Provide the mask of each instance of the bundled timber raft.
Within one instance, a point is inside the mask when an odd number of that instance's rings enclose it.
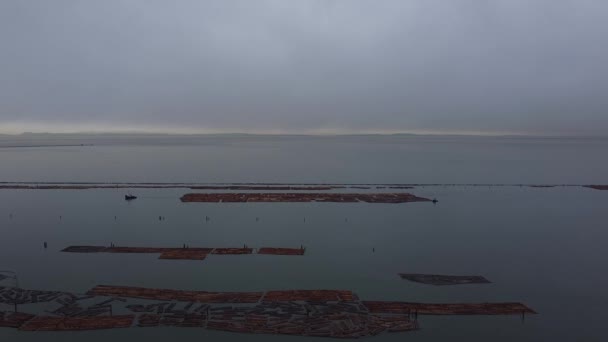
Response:
[[[474,303],[442,304],[398,302],[384,301],[364,301],[363,304],[373,313],[402,314],[411,313],[415,313],[423,315],[506,315],[529,314],[536,314],[536,312],[521,303]]]
[[[336,189],[342,189],[346,187],[342,186],[253,186],[235,185],[230,186],[191,186],[190,189],[201,190],[247,190],[270,191],[320,191]]]
[[[420,274],[402,273],[401,272],[400,277],[409,281],[438,286],[450,285],[471,284],[479,284],[492,283],[485,278],[481,276],[465,276],[443,275]]]
[[[203,302],[201,303],[256,303],[263,297],[263,292],[217,292],[195,291],[170,290],[166,289],[155,289],[136,287],[99,285],[87,292],[87,295],[117,297],[124,297],[148,299],[172,301]]]
[[[396,203],[419,202],[428,202],[432,200],[420,197],[407,193],[190,193],[184,195],[180,198],[182,202],[207,202],[211,203],[242,202],[322,202],[353,203],[363,202],[368,203]]]
[[[105,316],[83,317],[59,317],[37,316],[29,320],[19,327],[19,330],[28,331],[67,331],[90,330],[128,328],[132,326],[134,321],[135,315],[121,315],[119,316]]]
[[[14,328],[24,331],[70,331],[140,327],[193,327],[230,332],[297,335],[339,338],[356,338],[373,336],[387,332],[404,332],[419,329],[417,315],[462,315],[535,314],[533,310],[520,303],[442,304],[366,301],[360,301],[357,295],[347,290],[293,290],[258,292],[211,292],[100,285],[81,295],[65,292],[28,290],[17,288],[0,288],[0,327]],[[19,303],[19,311],[11,311],[15,302]],[[36,303],[45,302],[43,313]],[[120,316],[111,314],[120,311]]]
[[[304,255],[305,251],[305,248],[277,248],[267,247],[263,247],[258,250],[258,254],[277,255]]]
[[[267,292],[262,301],[272,302],[295,301],[308,301],[315,302],[338,301],[352,302],[359,298],[351,291],[345,290],[288,290],[286,291],[271,291]]]
[[[159,259],[178,260],[204,260],[209,254],[220,255],[235,255],[254,254],[256,250],[252,248],[245,247],[241,248],[200,248],[196,247],[178,248],[138,247],[120,247],[114,246],[110,247],[98,246],[69,246],[62,250],[62,252],[79,253],[101,253],[154,254],[160,254]],[[304,255],[306,248],[285,248],[263,247],[258,249],[256,254],[279,255]]]
[[[227,255],[253,254],[253,248],[248,248],[244,247],[246,248],[217,248],[213,249],[212,254]]]

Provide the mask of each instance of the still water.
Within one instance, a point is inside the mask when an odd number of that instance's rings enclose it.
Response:
[[[474,317],[418,317],[422,330],[367,338],[376,341],[443,341],[448,339],[476,341],[605,341],[608,337],[604,328],[608,303],[607,192],[578,187],[533,188],[524,186],[425,185],[407,191],[420,196],[440,199],[438,204],[244,203],[180,203],[179,198],[188,189],[136,189],[137,201],[125,202],[123,189],[64,190],[0,190],[0,268],[17,271],[21,288],[83,292],[98,284],[138,286],[217,291],[247,291],[281,289],[351,289],[363,299],[442,302],[521,301],[540,313],[521,320],[520,316]],[[455,183],[546,183],[569,184],[608,183],[608,166],[600,151],[608,151],[606,141],[476,138],[349,137],[345,138],[271,137],[215,137],[193,141],[152,139],[118,143],[103,140],[92,146],[66,147],[26,147],[0,149],[0,181],[119,182]],[[317,338],[239,334],[187,328],[139,328],[71,333],[27,333],[1,327],[1,341],[98,341],[165,340],[290,341],[324,340]],[[111,244],[139,246],[198,246],[202,247],[275,246],[308,248],[304,257],[250,255],[234,256],[210,256],[204,261],[159,261],[156,255],[96,254],[84,255],[58,252],[67,245],[107,245]],[[408,282],[397,277],[402,273],[468,274],[486,276],[493,284],[436,287]]]

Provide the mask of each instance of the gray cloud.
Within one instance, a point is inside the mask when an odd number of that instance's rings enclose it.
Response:
[[[116,0],[94,1],[70,0],[3,0],[0,5],[0,130],[102,130],[125,129],[259,132],[372,131],[507,132],[554,134],[606,134],[608,130],[608,86],[607,1],[506,0],[496,1],[457,0],[369,1],[282,1],[217,0],[209,1]]]

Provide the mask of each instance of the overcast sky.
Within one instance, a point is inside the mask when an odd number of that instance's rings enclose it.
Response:
[[[571,135],[608,135],[608,1],[562,0],[382,0],[378,1],[228,0],[123,0],[0,0],[0,133],[31,131],[96,131],[129,130],[180,132],[320,133],[387,132],[511,133]]]

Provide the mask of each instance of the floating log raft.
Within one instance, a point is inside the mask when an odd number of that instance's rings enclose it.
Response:
[[[189,249],[188,248],[184,249],[173,249],[164,251],[160,254],[159,259],[182,260],[204,260],[210,251],[205,250]]]
[[[490,315],[535,313],[520,303],[446,304],[434,304],[391,302],[363,302],[349,290],[297,290],[258,292],[208,292],[100,285],[90,290],[85,296],[64,292],[38,291],[7,288],[0,288],[0,298],[15,294],[33,304],[39,295],[62,294],[51,303],[46,303],[44,313],[21,312],[17,313],[0,311],[0,327],[9,327],[27,331],[62,331],[161,326],[182,327],[196,327],[230,332],[276,334],[338,338],[357,338],[373,336],[386,332],[403,332],[419,329],[418,322],[410,319],[418,314],[456,314],[460,315],[479,314]],[[126,315],[111,316],[112,312],[130,312]],[[26,310],[40,310],[33,306],[27,306]]]
[[[0,327],[16,328],[20,327],[28,321],[35,317],[35,315],[26,313],[18,312],[0,312]]]
[[[195,291],[170,290],[166,289],[155,289],[136,287],[99,285],[87,292],[88,295],[118,297],[137,298],[158,300],[194,302],[211,303],[256,303],[262,298],[263,292],[217,292]]]
[[[252,254],[253,252],[253,248],[217,248],[213,249],[212,254],[227,255],[235,255],[248,254]]]
[[[608,185],[586,185],[583,187],[585,187],[597,190],[608,190]]]
[[[409,281],[438,286],[448,285],[471,284],[475,284],[492,283],[485,278],[481,276],[464,276],[442,275],[420,274],[400,273],[400,277]]]
[[[358,298],[356,296],[352,291],[344,290],[290,290],[286,291],[271,291],[267,292],[262,301],[269,302],[303,301],[317,302],[340,301],[352,302]]]
[[[254,186],[236,185],[231,186],[193,186],[189,189],[198,190],[246,190],[269,191],[322,191],[336,189],[345,187],[321,186]]]
[[[258,250],[258,254],[277,255],[304,255],[306,249],[302,248],[279,248],[263,247]]]
[[[89,330],[127,328],[132,326],[135,316],[133,315],[122,315],[120,316],[107,316],[85,317],[62,317],[38,316],[28,321],[19,327],[19,330],[28,331],[66,331]]]
[[[176,260],[204,260],[209,254],[220,255],[236,255],[253,254],[255,249],[246,247],[242,248],[193,248],[189,247],[185,248],[169,248],[147,247],[114,247],[92,246],[70,246],[63,249],[62,252],[81,253],[127,253],[160,254],[159,259]],[[306,249],[302,248],[283,248],[263,247],[258,250],[257,254],[286,255],[304,255]]]
[[[404,302],[376,301],[362,301],[363,305],[367,307],[371,313],[403,314],[414,313],[425,315],[507,315],[527,313],[528,314],[536,314],[536,312],[521,303],[469,303],[447,304],[414,303]]]
[[[190,193],[184,195],[180,198],[182,202],[206,202],[210,203],[231,202],[326,202],[349,203],[365,202],[368,203],[395,203],[418,202],[426,202],[431,200],[406,193]]]
[[[71,293],[64,292],[50,291],[25,290],[20,288],[12,287],[0,287],[0,303],[9,304],[22,304],[39,303],[55,301],[69,302],[73,301],[74,297]]]

